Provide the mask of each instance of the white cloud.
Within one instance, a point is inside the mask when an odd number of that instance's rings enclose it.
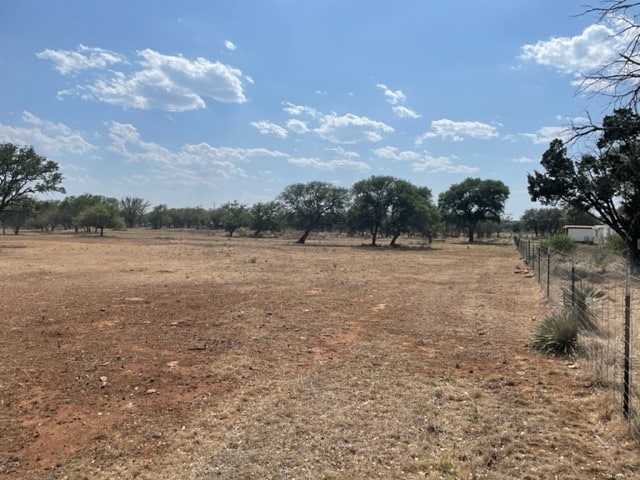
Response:
[[[524,164],[536,162],[532,159],[527,157],[522,156],[524,157],[519,157],[511,160],[513,161],[511,162]]]
[[[358,158],[361,156],[356,152],[344,149],[342,146],[338,145],[337,147],[327,147],[326,149],[327,151],[331,151],[337,154],[338,156],[346,158]]]
[[[375,86],[379,88],[383,91],[388,103],[393,105],[392,109],[395,115],[400,118],[412,118],[414,119],[422,116],[410,108],[399,104],[406,102],[406,95],[400,90],[392,90],[384,84],[378,84]]]
[[[427,152],[401,151],[396,147],[388,146],[372,150],[373,153],[380,158],[398,161],[409,161],[413,172],[448,173],[470,173],[478,170],[478,168],[454,163],[458,159],[454,156],[445,156],[435,157]]]
[[[306,122],[298,119],[289,119],[286,123],[287,128],[291,131],[301,135],[310,132]]]
[[[392,90],[383,84],[378,84],[375,86],[383,90],[388,102],[393,105],[397,105],[405,102],[406,98],[405,94],[400,90]]]
[[[231,51],[235,51],[237,47],[232,41],[228,40],[227,39],[224,43],[225,47],[226,48]]]
[[[24,111],[21,118],[26,126],[15,126],[0,124],[0,141],[13,143],[19,145],[32,145],[41,154],[48,156],[65,153],[74,154],[86,154],[96,147],[84,138],[83,134],[62,123],[57,123],[41,119],[28,111]]]
[[[287,129],[277,124],[271,122],[265,121],[258,121],[256,122],[251,122],[251,125],[257,129],[261,134],[274,134],[283,139],[287,138],[288,134]]]
[[[413,119],[422,117],[421,116],[421,115],[417,113],[413,110],[407,107],[403,106],[394,106],[392,109],[397,116],[401,118],[413,118]]]
[[[356,161],[349,159],[336,159],[327,161],[316,158],[302,157],[298,158],[290,158],[288,162],[295,165],[303,167],[311,167],[320,170],[328,171],[345,170],[367,171],[371,169],[367,163],[360,161]]]
[[[113,64],[124,63],[128,63],[126,57],[112,51],[100,48],[94,48],[79,44],[75,51],[46,49],[40,52],[36,53],[37,57],[44,60],[50,60],[53,64],[55,69],[64,75],[90,69],[102,69]]]
[[[533,133],[527,133],[519,134],[519,136],[531,140],[535,144],[549,144],[553,140],[557,138],[567,141],[571,134],[570,128],[558,126],[545,126]]]
[[[631,33],[618,35],[627,25],[623,18],[610,19],[603,24],[593,24],[587,27],[578,35],[571,37],[553,37],[548,40],[540,41],[534,44],[527,44],[522,47],[522,52],[519,58],[523,60],[530,60],[542,65],[548,66],[562,73],[578,75],[587,73],[605,65],[614,60],[619,53],[623,51],[630,39]]]
[[[206,143],[192,144],[186,144],[176,151],[172,151],[157,143],[144,141],[137,130],[133,125],[116,122],[112,122],[109,127],[109,136],[112,142],[109,148],[131,162],[148,162],[157,166],[165,175],[169,174],[181,178],[185,181],[190,178],[194,180],[199,177],[216,175],[224,178],[239,177],[243,178],[247,176],[246,172],[235,163],[250,160],[254,158],[288,158],[287,154],[262,148],[215,147]]]
[[[288,102],[283,102],[283,110],[293,116],[308,115],[314,118],[318,116],[319,112],[315,109],[311,107],[307,106],[293,104]]]
[[[400,161],[408,161],[417,160],[420,158],[420,154],[414,151],[400,151],[397,147],[387,146],[372,150],[373,153],[380,158],[389,159]]]
[[[206,98],[225,103],[243,103],[247,101],[243,87],[243,80],[249,81],[240,70],[219,62],[213,62],[202,57],[188,59],[180,55],[165,55],[150,49],[137,51],[139,69],[130,74],[119,71],[111,71],[109,76],[96,78],[92,83],[79,85],[72,89],[66,89],[58,93],[59,98],[74,94],[86,100],[90,99],[134,109],[157,109],[169,111],[183,111],[206,108]]]
[[[417,172],[442,173],[467,174],[475,172],[479,170],[478,168],[465,165],[458,165],[453,162],[458,159],[455,156],[451,157],[441,156],[437,157],[427,154],[425,154],[417,161],[411,164],[412,171]]]
[[[481,122],[475,121],[455,121],[447,119],[439,119],[431,122],[431,130],[420,136],[416,140],[416,144],[421,144],[425,139],[430,138],[438,137],[443,140],[456,141],[462,141],[466,137],[481,139],[489,139],[499,137],[496,126]]]
[[[384,134],[393,133],[394,129],[385,123],[349,113],[341,116],[334,113],[322,116],[319,121],[319,127],[314,130],[320,137],[333,143],[356,143],[362,141],[367,141],[376,142],[381,140]]]

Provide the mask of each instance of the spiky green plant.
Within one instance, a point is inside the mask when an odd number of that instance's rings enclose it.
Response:
[[[566,309],[572,309],[575,313],[579,329],[591,333],[599,333],[598,318],[593,309],[602,302],[606,296],[606,292],[591,284],[579,282],[575,285],[573,292],[570,286],[563,288],[563,302]]]
[[[562,309],[564,310],[547,315],[538,325],[533,332],[530,339],[529,346],[534,349],[546,354],[561,356],[572,356],[576,354],[578,349],[578,326],[577,317],[573,309]]]

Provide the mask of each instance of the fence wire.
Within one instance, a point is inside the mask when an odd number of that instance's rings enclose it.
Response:
[[[528,239],[516,239],[516,245],[531,274],[536,278],[547,300],[550,313],[571,309],[578,322],[578,336],[579,354],[585,357],[600,384],[619,395],[622,414],[628,419],[632,433],[636,438],[640,436],[640,385],[633,382],[633,373],[640,368],[640,330],[634,325],[633,314],[640,311],[640,277],[632,275],[626,260],[609,252],[604,246],[592,245],[579,247],[577,254],[568,255],[550,249],[536,240]]]

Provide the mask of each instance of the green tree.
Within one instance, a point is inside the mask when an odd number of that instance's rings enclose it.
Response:
[[[389,212],[386,220],[384,226],[385,231],[391,236],[390,246],[395,246],[397,240],[401,234],[406,233],[419,232],[429,236],[429,224],[433,225],[437,216],[435,207],[432,202],[432,195],[430,190],[426,187],[417,187],[409,182],[404,180],[396,179],[391,190],[391,202]]]
[[[300,183],[290,185],[286,187],[279,197],[283,204],[287,220],[290,226],[304,231],[296,243],[304,244],[311,231],[330,227],[345,212],[349,197],[348,189],[337,187],[325,182],[313,181],[306,184]]]
[[[254,235],[258,236],[263,232],[267,231],[276,232],[280,231],[282,226],[284,215],[284,210],[282,204],[277,201],[272,201],[268,202],[259,202],[253,205],[250,209],[251,221],[250,226],[254,231]]]
[[[83,210],[80,215],[80,225],[84,227],[89,231],[92,227],[100,231],[100,236],[104,236],[104,228],[116,228],[124,224],[120,211],[118,200],[114,198],[100,197],[97,201]]]
[[[153,229],[160,229],[164,226],[169,226],[170,222],[170,213],[168,207],[164,204],[159,204],[161,205],[156,205],[148,215],[148,220],[150,224]]]
[[[0,148],[0,214],[9,207],[37,193],[55,192],[66,193],[61,185],[62,177],[57,163],[37,154],[33,147],[19,147],[10,143],[1,143]]]
[[[475,229],[479,221],[492,220],[499,223],[504,209],[505,203],[509,195],[509,188],[502,182],[498,180],[483,180],[479,178],[467,178],[461,183],[452,185],[447,191],[441,193],[439,197],[439,207],[447,221],[467,230],[469,242],[473,242]]]
[[[534,232],[536,237],[540,235],[555,234],[559,232],[565,222],[565,214],[562,209],[556,208],[542,208],[538,209],[532,208],[525,210],[521,218],[521,222],[524,229]]]
[[[371,245],[376,246],[377,238],[387,218],[392,200],[392,191],[396,178],[389,176],[374,176],[357,182],[352,187],[353,201],[348,213],[348,222],[352,230],[362,231],[367,230],[371,235]]]
[[[29,219],[28,224],[29,227],[40,229],[42,231],[54,231],[57,226],[61,224],[59,214],[60,200],[54,201],[34,201],[34,207]]]
[[[597,154],[585,154],[578,158],[571,158],[567,153],[567,149],[562,140],[556,139],[552,141],[549,148],[542,156],[541,164],[545,171],[541,173],[537,171],[528,175],[528,190],[532,200],[538,200],[544,204],[569,206],[587,212],[608,226],[622,237],[627,245],[631,262],[636,266],[640,266],[640,256],[638,248],[640,237],[640,116],[629,109],[615,109],[612,115],[604,117],[600,133],[596,141]]]
[[[94,205],[101,203],[104,197],[87,193],[77,196],[69,196],[64,198],[61,202],[58,208],[58,222],[62,224],[66,228],[72,227],[78,234],[79,228],[83,227],[83,211]]]
[[[233,202],[223,204],[220,208],[222,212],[221,219],[224,229],[228,234],[230,238],[236,230],[240,228],[250,226],[251,218],[248,207],[235,201]]]
[[[120,210],[126,226],[128,228],[132,228],[139,225],[142,221],[146,212],[150,206],[150,203],[139,197],[134,197],[126,196],[120,200]]]
[[[0,223],[2,226],[3,234],[5,234],[5,229],[7,226],[11,227],[15,235],[18,235],[20,230],[27,222],[33,213],[35,208],[35,202],[32,198],[24,197],[13,203],[0,214]]]

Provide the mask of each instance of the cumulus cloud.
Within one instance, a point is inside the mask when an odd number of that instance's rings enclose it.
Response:
[[[287,102],[283,102],[283,111],[284,111],[293,116],[297,116],[306,115],[310,116],[314,118],[318,116],[319,112],[315,108],[307,106],[299,105]]]
[[[413,118],[413,119],[422,117],[421,116],[421,115],[417,113],[413,110],[407,107],[403,106],[394,106],[392,109],[397,116],[401,118]]]
[[[394,129],[390,126],[382,122],[370,119],[366,117],[353,114],[338,115],[333,113],[328,115],[323,115],[319,120],[319,127],[314,130],[320,137],[333,143],[357,143],[363,141],[367,141],[376,142],[382,140],[384,134],[393,133]]]
[[[306,122],[298,119],[289,119],[286,123],[287,128],[291,131],[301,135],[306,133],[310,130]]]
[[[454,141],[462,141],[467,137],[479,139],[489,139],[499,137],[496,126],[481,122],[475,121],[455,121],[447,119],[439,119],[431,122],[431,130],[418,137],[415,144],[421,144],[425,139],[438,137],[443,140]]]
[[[224,43],[225,47],[226,48],[231,51],[235,51],[237,47],[232,41],[228,40],[227,39]]]
[[[388,146],[372,150],[377,157],[396,161],[405,161],[410,162],[411,169],[415,172],[446,173],[470,173],[478,170],[478,167],[472,167],[455,163],[458,157],[452,156],[442,156],[436,157],[427,152],[401,151],[396,147]]]
[[[517,136],[529,139],[535,144],[549,144],[553,140],[557,138],[567,141],[571,134],[570,128],[558,126],[545,126],[532,133],[522,133]]]
[[[392,90],[384,84],[378,84],[375,86],[383,90],[385,96],[390,104],[395,105],[405,102],[406,98],[405,94],[400,90]]]
[[[365,162],[348,159],[342,159],[324,160],[317,158],[301,157],[299,158],[291,158],[287,161],[294,165],[305,167],[311,167],[320,170],[328,171],[345,170],[366,171],[370,170],[369,165]]]
[[[21,117],[23,126],[17,126],[0,124],[0,141],[23,145],[33,145],[39,153],[48,156],[62,154],[85,154],[93,150],[95,146],[85,139],[82,133],[62,123],[58,123],[45,120],[25,110]]]
[[[76,95],[81,98],[94,100],[127,108],[142,109],[159,109],[169,111],[182,111],[206,108],[206,98],[225,103],[243,103],[247,101],[244,91],[243,81],[249,81],[242,71],[217,61],[213,62],[201,57],[189,59],[179,55],[165,55],[151,49],[138,50],[137,70],[130,73],[119,71],[110,71],[109,75],[95,78],[92,82],[78,85],[74,88],[59,92],[59,98],[71,95]],[[87,62],[85,68],[99,68]]]
[[[175,176],[179,171],[181,175],[186,175],[190,170],[196,177],[209,176],[214,174],[224,178],[239,177],[243,178],[247,176],[246,172],[236,162],[247,161],[256,158],[287,158],[288,154],[263,148],[216,147],[206,143],[192,144],[186,144],[176,151],[170,150],[157,143],[143,140],[137,129],[133,125],[116,122],[111,122],[109,129],[109,136],[111,140],[110,150],[120,155],[130,162],[147,162],[155,165],[163,171]]]
[[[287,138],[288,134],[287,129],[275,123],[270,122],[266,121],[258,121],[256,122],[251,122],[251,125],[257,129],[261,134],[274,134],[283,139]]]
[[[570,37],[555,37],[522,46],[521,60],[530,61],[552,68],[561,73],[573,75],[577,77],[587,74],[605,66],[617,58],[629,42],[633,33],[623,31],[628,25],[626,18],[606,18],[604,23],[594,24],[588,26],[578,35]],[[577,79],[572,83],[578,83]]]
[[[406,102],[406,95],[400,90],[393,90],[384,84],[377,84],[376,86],[383,91],[388,103],[393,105],[392,109],[395,115],[400,118],[410,118],[414,119],[422,116],[412,109],[401,104]]]
[[[46,49],[35,54],[38,58],[51,61],[55,69],[64,75],[90,69],[103,69],[113,64],[124,63],[128,63],[126,57],[115,52],[101,48],[89,47],[79,44],[75,51]]]

